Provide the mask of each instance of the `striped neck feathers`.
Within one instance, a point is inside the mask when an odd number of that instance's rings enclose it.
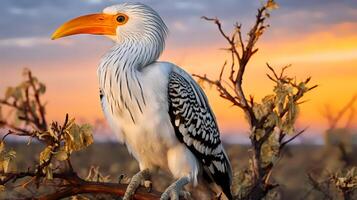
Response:
[[[114,46],[103,59],[104,64],[116,68],[121,68],[126,69],[133,68],[140,71],[142,69],[151,64],[157,60],[161,54],[164,48],[164,41],[160,42],[151,40],[144,40],[138,41],[134,38],[127,38],[123,41],[122,41]]]
[[[146,67],[157,60],[163,50],[164,44],[162,43],[155,43],[151,41],[135,41],[132,39],[128,39],[116,45],[103,58],[98,71],[100,86],[110,106],[110,110],[113,115],[125,115],[130,116],[132,122],[135,123],[138,114],[143,112],[143,110],[146,105],[145,96],[139,73],[141,69]]]

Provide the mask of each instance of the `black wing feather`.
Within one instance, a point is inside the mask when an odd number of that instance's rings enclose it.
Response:
[[[230,200],[232,196],[230,188],[231,182],[231,166],[222,146],[216,121],[214,116],[209,106],[207,99],[202,90],[194,80],[189,75],[182,71],[172,71],[170,75],[168,92],[169,102],[169,112],[173,126],[174,126],[177,138],[188,147],[190,151],[194,154],[201,163],[204,169],[204,177],[208,179],[209,182],[214,182],[221,187],[223,191]]]

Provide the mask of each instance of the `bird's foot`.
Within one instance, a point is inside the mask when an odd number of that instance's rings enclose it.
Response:
[[[184,191],[183,190],[184,185],[188,184],[190,181],[188,177],[183,177],[176,181],[167,188],[161,196],[160,200],[179,200],[179,197],[182,196],[186,199],[189,199],[190,196],[188,192]]]
[[[137,189],[138,187],[139,189],[140,185],[143,185],[150,190],[151,190],[151,181],[148,181],[149,178],[150,180],[150,173],[148,169],[146,169],[139,172],[132,177],[130,182],[128,186],[124,195],[123,200],[131,200]],[[142,181],[144,181],[144,184],[142,184]]]

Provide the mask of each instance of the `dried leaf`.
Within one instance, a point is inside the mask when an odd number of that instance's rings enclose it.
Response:
[[[5,100],[8,100],[11,96],[12,98],[15,89],[13,87],[9,87],[6,89],[5,96]]]
[[[53,173],[52,164],[50,164],[43,169],[45,171],[43,171],[46,175],[46,177],[48,180],[52,180],[53,178]]]
[[[91,126],[87,124],[80,126],[74,123],[68,131],[68,134],[66,134],[66,143],[67,151],[71,152],[72,151],[77,151],[82,149],[88,146],[93,143],[92,128]]]
[[[25,89],[29,88],[31,84],[30,83],[27,79],[26,81],[23,81],[20,85],[21,88]],[[27,77],[26,76],[26,78],[27,78]]]
[[[53,139],[57,141],[58,140],[58,136],[57,135],[53,130],[54,129],[50,129],[45,133],[49,133],[47,134],[53,138]]]
[[[279,7],[279,5],[273,0],[268,0],[265,7],[270,10],[278,9]]]
[[[49,160],[52,153],[52,148],[54,147],[50,146],[47,146],[40,154],[40,164],[44,164],[43,163],[48,161]]]
[[[276,134],[272,134],[268,139],[263,145],[261,150],[262,160],[264,165],[269,165],[267,164],[273,163],[273,164],[277,161],[278,157],[279,149],[279,144],[276,136],[274,135]]]
[[[46,91],[46,86],[42,83],[40,81],[38,90],[40,94],[44,94]]]
[[[7,151],[5,147],[5,144],[2,140],[0,143],[0,171],[6,172],[5,173],[9,171],[9,167],[10,163],[16,156],[16,152],[12,150],[8,151]]]
[[[93,143],[94,142],[92,132],[93,134],[93,128],[89,124],[85,124],[80,127],[81,135],[82,142],[85,147],[86,147]]]
[[[31,72],[28,68],[24,68],[22,74],[26,79]]]
[[[303,92],[307,92],[309,88],[307,88],[305,82],[300,82],[298,86],[299,89]]]
[[[68,159],[68,154],[65,150],[61,150],[55,153],[55,158],[59,161],[64,161]]]
[[[37,108],[35,100],[31,100],[33,101],[30,101],[30,108],[33,113],[36,113]]]
[[[23,95],[22,88],[20,87],[15,87],[13,90],[12,97],[13,97],[18,100],[22,100],[23,99]]]
[[[2,153],[5,149],[5,145],[4,141],[1,141],[0,144],[0,153]]]
[[[75,195],[77,196],[73,196],[72,195],[71,200],[90,200],[90,198],[88,198],[82,195]]]
[[[0,106],[0,121],[4,120],[3,119],[3,114],[1,104]],[[1,128],[1,124],[0,122],[0,126]]]
[[[9,172],[8,171],[8,169],[10,161],[9,159],[5,159],[7,160],[3,160],[2,163],[2,168],[5,173]]]
[[[100,173],[99,168],[98,166],[92,166],[89,171],[87,177],[84,179],[88,181],[101,182],[108,182],[110,181],[110,177],[109,175],[105,176]]]
[[[14,159],[16,156],[16,152],[13,150],[11,150],[7,152],[7,156],[11,158],[12,159]]]
[[[258,38],[259,37],[264,33],[264,29],[260,29],[255,32],[255,36]]]
[[[255,136],[256,140],[260,141],[259,140],[265,135],[265,130],[261,129],[256,129],[254,133],[253,133]]]

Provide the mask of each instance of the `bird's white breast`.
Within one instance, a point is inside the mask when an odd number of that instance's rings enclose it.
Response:
[[[110,88],[103,88],[104,96],[102,100],[103,109],[106,116],[112,127],[115,131],[120,141],[125,143],[128,149],[139,162],[142,167],[153,167],[168,168],[167,159],[161,159],[167,157],[168,150],[179,143],[175,135],[168,112],[168,101],[167,92],[169,74],[172,69],[172,65],[168,63],[156,62],[135,73],[141,84],[144,97],[145,105],[138,109],[137,102],[131,101],[128,95],[122,98],[127,98],[126,105],[137,109],[131,109],[131,114],[127,112],[123,106],[120,111],[115,104],[123,105],[123,102],[119,103],[113,102],[111,95],[105,94],[111,90],[116,90],[120,89],[117,85]],[[133,89],[132,89],[132,95],[141,95]],[[116,101],[121,101],[120,96],[114,97]],[[119,95],[119,92],[110,91],[114,94]],[[114,107],[114,112],[111,111],[111,106]],[[133,115],[134,121],[132,119]]]

